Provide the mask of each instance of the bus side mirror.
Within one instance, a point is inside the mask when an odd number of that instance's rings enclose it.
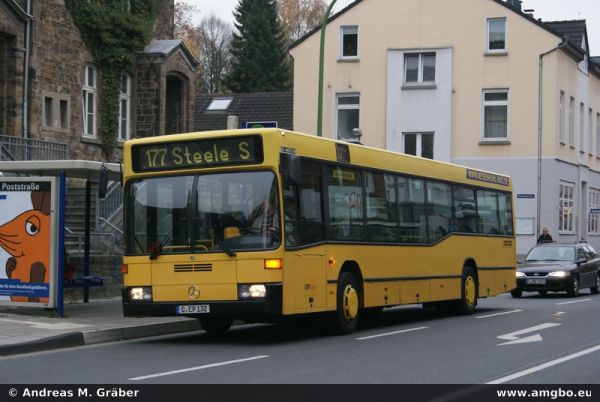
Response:
[[[285,153],[280,153],[280,173],[282,174],[284,185],[295,185],[299,183],[301,179],[301,159],[298,155]]]
[[[103,200],[106,196],[108,191],[109,173],[108,168],[104,165],[103,164],[100,170],[99,179],[98,198]]]

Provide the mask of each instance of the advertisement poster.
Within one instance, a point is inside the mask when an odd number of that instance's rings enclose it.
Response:
[[[4,305],[53,307],[53,290],[55,259],[56,255],[54,246],[55,210],[54,191],[55,183],[53,178],[4,178],[0,179],[0,304]]]

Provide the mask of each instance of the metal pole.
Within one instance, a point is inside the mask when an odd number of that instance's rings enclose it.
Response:
[[[89,303],[89,282],[88,282],[90,274],[90,253],[91,243],[90,239],[91,227],[91,183],[89,179],[86,180],[85,195],[85,220],[84,243],[84,273],[85,277],[84,294],[84,303]]]
[[[323,92],[324,70],[324,60],[325,40],[325,36],[328,19],[332,9],[335,4],[338,0],[333,0],[330,4],[325,13],[323,17],[321,29],[320,47],[319,62],[319,74],[318,101],[317,124],[317,136],[322,137],[322,126],[323,104]]]
[[[56,300],[56,307],[57,313],[60,317],[64,317],[64,268],[66,264],[65,253],[64,231],[65,223],[66,184],[66,176],[63,170],[58,176],[58,224],[57,266],[58,266],[56,270],[57,274],[56,279],[57,283],[56,287],[57,291]]]

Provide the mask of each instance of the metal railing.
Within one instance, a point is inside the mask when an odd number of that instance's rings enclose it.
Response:
[[[4,160],[18,160],[22,161],[33,160],[63,160],[68,159],[69,151],[69,146],[65,143],[53,142],[0,135],[0,144],[1,154],[10,155],[11,159]]]
[[[96,204],[96,229],[99,230],[103,229],[107,224],[122,234],[122,231],[113,224],[114,220],[122,213],[123,205],[123,191],[119,182],[111,182],[109,189],[104,199],[97,199]]]
[[[90,235],[91,248],[90,249],[90,255],[101,256],[109,256],[122,255],[122,246],[114,233],[100,233],[92,232]],[[70,256],[83,256],[85,251],[85,233],[73,233],[65,232],[65,247]]]

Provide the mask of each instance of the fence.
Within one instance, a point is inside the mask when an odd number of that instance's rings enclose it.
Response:
[[[38,160],[68,160],[69,150],[68,144],[62,143],[39,140],[0,135],[0,160],[15,160],[19,161]]]

